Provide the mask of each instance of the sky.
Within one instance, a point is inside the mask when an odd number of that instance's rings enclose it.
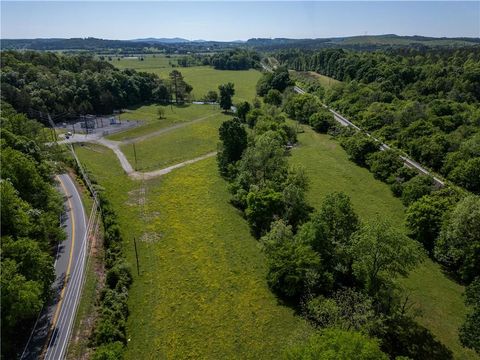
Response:
[[[467,2],[459,1],[422,2],[398,1],[317,1],[313,2],[295,1],[274,1],[260,2],[238,1],[208,2],[170,2],[90,1],[83,2],[69,1],[31,1],[1,1],[1,38],[47,38],[94,37],[108,39],[132,39],[150,37],[180,37],[192,40],[197,39],[226,41],[245,40],[255,37],[271,38],[276,37],[299,38],[313,38],[387,34],[445,37],[480,37],[480,0]]]

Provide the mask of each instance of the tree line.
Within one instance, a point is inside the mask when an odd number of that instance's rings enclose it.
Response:
[[[17,111],[37,116],[41,113],[64,114],[84,114],[88,113],[103,114],[111,114],[113,110],[152,101],[167,103],[172,101],[181,102],[186,100],[192,89],[190,85],[185,82],[179,71],[173,70],[168,79],[160,79],[157,75],[128,69],[122,70],[117,69],[108,62],[95,59],[92,55],[87,54],[75,55],[62,55],[54,53],[4,51],[1,60],[2,82],[1,87],[3,99],[10,103]]]
[[[391,51],[363,52],[351,52],[339,49],[331,49],[313,52],[295,50],[278,52],[276,56],[282,63],[291,68],[302,71],[314,71],[345,82],[326,91],[318,84],[309,90],[314,91],[330,106],[341,112],[361,127],[380,139],[403,150],[416,160],[445,176],[450,180],[475,193],[480,193],[480,154],[477,150],[479,142],[480,116],[480,50],[477,46],[453,50],[449,49],[420,51],[406,49]]]
[[[53,164],[63,157],[55,148],[47,148],[43,145],[46,139],[42,125],[17,112],[8,104],[2,101],[0,123],[1,140],[0,149],[1,231],[1,266],[2,270],[1,283],[2,358],[15,358],[24,345],[41,309],[52,297],[51,285],[55,278],[53,253],[56,247],[65,237],[60,220],[64,211],[62,198],[56,189],[53,179],[56,170]]]
[[[221,143],[217,157],[220,174],[229,181],[233,205],[240,209],[250,226],[252,234],[258,239],[266,256],[268,285],[279,297],[296,308],[320,332],[305,343],[296,345],[287,351],[285,358],[309,358],[328,353],[335,354],[345,353],[360,359],[377,359],[400,356],[415,358],[452,359],[451,351],[436,340],[427,329],[417,324],[406,310],[406,297],[400,290],[397,280],[407,275],[426,256],[422,246],[396,229],[383,218],[362,222],[354,210],[348,197],[343,193],[330,193],[316,211],[309,205],[306,196],[308,181],[303,170],[288,164],[289,149],[296,144],[296,130],[278,106],[267,103],[262,106],[258,102],[254,105],[243,103],[237,105],[237,117],[223,123],[219,131]],[[318,107],[312,106],[310,101],[300,101],[289,87],[283,90],[269,89],[266,93],[280,91],[283,108],[289,116],[302,122],[315,124],[320,131],[333,130],[334,124],[317,99]],[[266,74],[259,82],[259,89],[278,75],[286,70],[280,69],[272,74]]]
[[[250,50],[237,48],[237,49],[219,52],[210,57],[209,58],[209,64],[213,66],[215,69],[224,70],[247,70],[253,68],[258,68],[260,61],[260,56],[257,52]]]
[[[461,283],[467,286],[467,304],[471,310],[460,330],[460,340],[466,346],[480,352],[478,339],[480,334],[480,325],[479,321],[480,307],[472,289],[477,289],[480,276],[480,197],[472,194],[459,187],[448,185],[441,189],[436,187],[432,177],[420,174],[416,171],[405,166],[398,151],[393,149],[380,150],[380,143],[363,133],[336,124],[331,113],[324,109],[318,97],[312,94],[306,94],[292,94],[285,97],[283,105],[284,111],[292,118],[304,124],[308,124],[317,131],[331,134],[338,139],[352,161],[358,165],[368,168],[373,174],[375,178],[389,184],[394,195],[400,197],[406,208],[406,224],[409,236],[423,245],[425,252]]]

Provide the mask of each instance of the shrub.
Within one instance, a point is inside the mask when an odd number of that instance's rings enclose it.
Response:
[[[405,206],[408,206],[425,195],[429,195],[434,189],[434,182],[432,177],[422,175],[418,175],[403,184],[402,191],[402,196],[401,194],[402,201]]]
[[[321,332],[310,337],[306,343],[293,346],[285,352],[284,358],[288,360],[335,359],[375,360],[388,360],[388,356],[380,350],[379,343],[377,340],[369,338],[367,336],[355,331],[348,331],[337,329],[326,329]]]
[[[376,141],[365,135],[361,133],[357,133],[352,136],[343,139],[341,142],[342,147],[345,149],[351,160],[358,164],[362,166],[366,166],[366,160],[369,155],[375,152],[379,151],[379,146]]]
[[[366,162],[369,167],[375,178],[385,182],[390,178],[392,178],[392,175],[398,172],[399,169],[403,166],[403,162],[395,151],[389,149],[382,151],[375,152],[369,155]]]
[[[334,126],[335,122],[333,115],[330,111],[326,110],[322,110],[310,116],[309,121],[309,125],[316,131],[322,133],[326,133],[328,132],[330,128]]]
[[[102,345],[95,349],[95,351],[92,357],[92,360],[119,360],[123,359],[123,355],[124,345],[120,342],[115,342],[113,343],[109,343],[105,345]]]

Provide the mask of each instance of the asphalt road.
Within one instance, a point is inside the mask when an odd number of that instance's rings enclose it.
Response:
[[[87,247],[87,224],[82,201],[73,181],[68,174],[63,174],[56,177],[60,184],[59,190],[64,193],[66,213],[63,222],[67,237],[65,241],[58,246],[55,263],[56,280],[52,286],[54,290],[54,300],[42,310],[21,359],[37,359],[41,358],[55,360],[64,358],[75,315],[75,310],[79,300],[83,283],[83,279]]]

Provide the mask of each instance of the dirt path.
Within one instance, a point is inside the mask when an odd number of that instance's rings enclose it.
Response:
[[[134,143],[177,129],[199,122],[218,114],[212,114],[189,122],[185,122],[144,135],[134,138],[121,141],[113,141],[97,135],[78,135],[66,140],[58,142],[60,144],[70,144],[84,142],[98,144],[106,147],[112,150],[117,157],[125,173],[135,180],[146,180],[166,174],[173,170],[198,161],[217,155],[216,152],[211,152],[202,156],[179,163],[165,168],[147,172],[139,172],[134,169],[123,152],[121,151],[120,146],[122,145]]]
[[[186,165],[190,164],[215,156],[218,152],[211,152],[206,154],[199,157],[182,162],[162,169],[156,170],[149,172],[133,172],[128,174],[132,179],[139,180],[148,180],[152,178],[164,175],[170,172],[175,169],[180,168]]]

